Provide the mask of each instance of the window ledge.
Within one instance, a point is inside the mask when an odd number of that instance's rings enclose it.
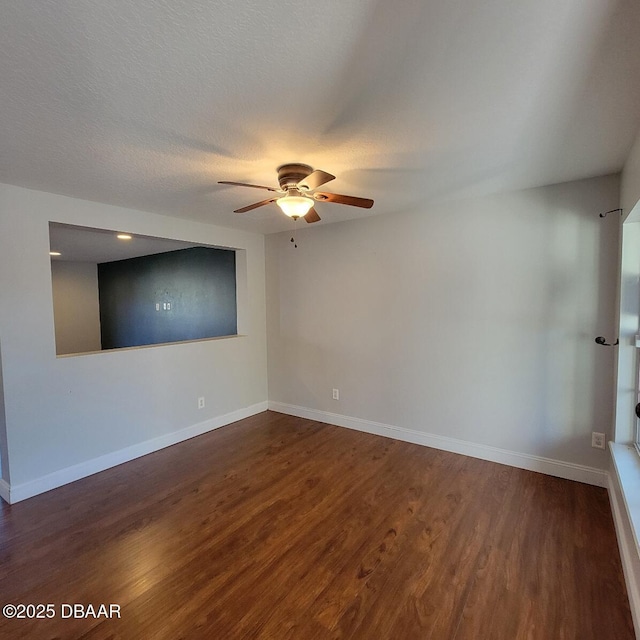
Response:
[[[640,558],[640,457],[634,446],[610,442],[609,445],[615,469],[634,539],[637,554]]]
[[[189,340],[171,341],[173,342],[146,344],[127,347],[117,347],[100,350],[72,353],[56,354],[56,358],[71,358],[79,356],[115,353],[126,351],[130,351],[169,346],[216,341],[237,338],[247,337],[247,334],[232,334],[228,335],[216,336],[205,338],[201,338]]]

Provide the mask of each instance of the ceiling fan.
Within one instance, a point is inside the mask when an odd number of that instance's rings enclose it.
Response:
[[[218,181],[222,184],[255,188],[271,191],[278,195],[233,211],[236,213],[244,213],[259,207],[275,202],[286,215],[294,219],[303,218],[309,223],[317,222],[321,219],[314,207],[315,201],[323,201],[365,208],[371,208],[375,202],[371,199],[314,191],[319,187],[334,179],[333,175],[321,170],[314,170],[309,165],[295,163],[282,165],[277,169],[278,175],[279,188],[236,182]]]

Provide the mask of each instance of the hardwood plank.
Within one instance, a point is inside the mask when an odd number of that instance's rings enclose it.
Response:
[[[266,412],[24,502],[0,509],[0,603],[65,603],[119,603],[121,619],[0,620],[0,638],[84,638],[94,640],[112,638],[248,638],[261,639],[414,638],[439,640],[589,638],[625,640],[634,636],[607,494],[602,489],[275,413]]]

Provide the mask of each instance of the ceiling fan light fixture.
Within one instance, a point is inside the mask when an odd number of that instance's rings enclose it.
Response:
[[[313,199],[303,196],[287,195],[276,200],[276,203],[286,215],[294,219],[300,218],[305,216],[314,204]]]

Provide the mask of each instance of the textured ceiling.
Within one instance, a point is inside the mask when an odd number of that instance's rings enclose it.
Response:
[[[316,206],[325,223],[416,208],[421,202],[535,186],[614,172],[621,169],[640,121],[640,3],[635,0],[431,0],[281,0],[271,3],[254,0],[24,0],[2,3],[0,10],[0,182],[262,232],[290,229],[292,223],[273,204],[240,216],[232,210],[265,198],[265,192],[217,185],[218,179],[276,185],[276,166],[301,161],[339,176],[325,190],[372,198],[377,202],[371,212],[322,202]]]

